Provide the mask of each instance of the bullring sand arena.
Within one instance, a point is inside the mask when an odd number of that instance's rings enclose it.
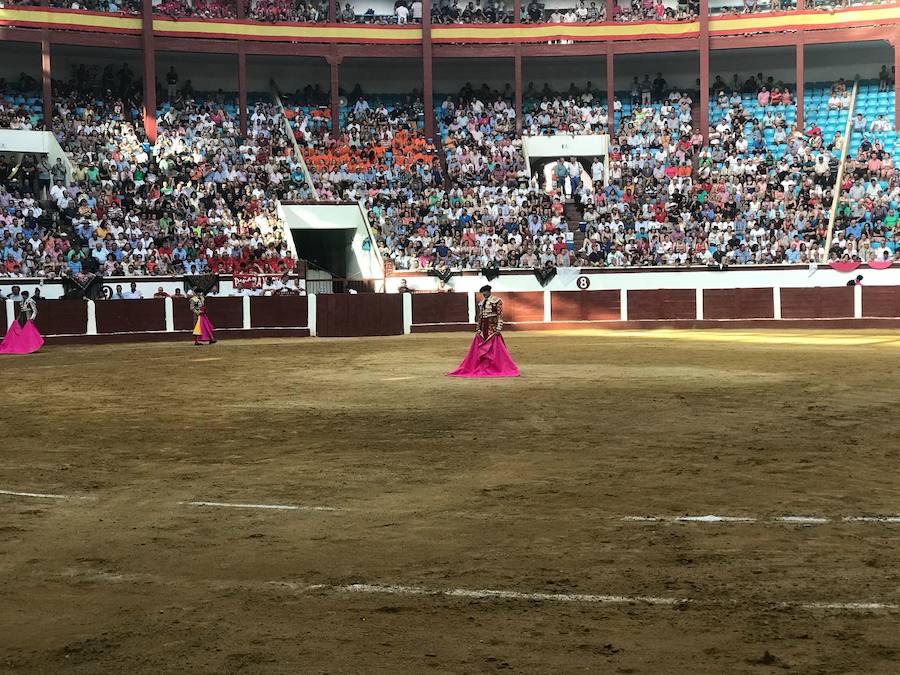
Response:
[[[3,451],[0,463],[0,671],[12,673],[674,673],[900,673],[900,451],[895,414],[900,391],[900,334],[859,330],[822,332],[659,331],[509,333],[507,342],[524,375],[516,380],[455,380],[442,375],[457,364],[472,337],[466,334],[354,339],[221,341],[207,350],[176,344],[49,346],[34,356],[3,360]]]

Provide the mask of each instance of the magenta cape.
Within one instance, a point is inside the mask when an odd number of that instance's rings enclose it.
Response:
[[[20,326],[19,321],[14,321],[8,330],[4,338],[0,344],[0,354],[29,354],[37,351],[42,347],[44,340],[34,325],[32,321],[26,321],[25,326]]]
[[[494,334],[485,341],[480,334],[476,334],[468,352],[458,368],[448,374],[449,376],[470,378],[493,377],[517,377],[520,373],[517,366],[507,351],[504,340],[500,334]]]
[[[204,313],[198,317],[193,333],[196,341],[205,342],[215,342],[214,331],[214,326]]]

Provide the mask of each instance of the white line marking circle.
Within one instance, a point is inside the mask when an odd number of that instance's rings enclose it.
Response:
[[[341,510],[334,507],[318,506],[266,504],[228,503],[204,501],[191,501],[189,502],[178,502],[179,504],[186,505],[204,507],[216,507],[227,508],[250,509],[275,510],[302,511],[315,511],[332,512]]]
[[[147,574],[125,574],[99,570],[79,570],[65,570],[63,575],[67,577],[78,577],[111,583],[144,583],[148,582],[166,585],[189,583],[193,586],[199,583],[218,589],[230,588],[248,590],[286,589],[298,593],[318,592],[325,593],[368,594],[460,598],[479,600],[512,600],[532,602],[578,603],[621,605],[641,605],[671,607],[682,605],[711,606],[734,605],[739,601],[727,599],[700,599],[647,596],[610,595],[555,592],[529,592],[493,589],[448,588],[444,589],[419,586],[370,583],[362,582],[340,585],[283,580],[261,581],[231,581],[225,580],[167,579]],[[874,611],[884,610],[895,611],[900,609],[900,604],[889,602],[849,602],[821,601],[817,602],[790,601],[777,603],[781,607],[807,610]]]
[[[31,498],[40,498],[47,499],[68,500],[72,499],[79,500],[91,500],[96,499],[92,496],[67,495],[55,494],[5,490],[0,489],[0,495],[15,496]]]

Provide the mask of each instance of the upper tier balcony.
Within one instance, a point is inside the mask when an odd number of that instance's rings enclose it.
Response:
[[[463,19],[436,6],[431,23],[413,19],[400,25],[387,14],[368,13],[356,16],[353,9],[332,9],[329,17],[320,10],[314,12],[293,10],[284,16],[310,19],[305,21],[257,20],[278,15],[263,12],[262,0],[254,0],[244,7],[215,6],[186,16],[175,2],[154,9],[149,27],[133,4],[120,6],[111,0],[90,10],[47,6],[8,6],[0,8],[0,37],[6,40],[29,40],[46,28],[52,42],[88,42],[87,38],[65,39],[66,32],[105,37],[90,42],[122,46],[139,41],[144,30],[151,30],[156,39],[201,40],[199,51],[213,51],[210,42],[277,43],[297,45],[364,45],[378,53],[398,47],[407,48],[393,55],[414,55],[425,41],[448,53],[462,46],[487,55],[515,47],[552,48],[552,52],[597,53],[611,45],[616,52],[641,51],[685,51],[698,49],[698,38],[709,36],[710,47],[740,46],[736,42],[760,44],[791,44],[802,30],[809,44],[874,39],[893,39],[900,16],[900,4],[878,4],[820,9],[821,5],[768,12],[779,4],[760,4],[755,0],[744,0],[739,14],[733,4],[701,3],[708,12],[697,16],[692,7],[668,0],[670,7],[657,0],[659,20],[646,20],[651,15],[641,1],[606,0],[601,10],[591,1],[591,16],[599,20],[612,13],[614,21],[580,19],[574,9],[542,8],[538,17],[531,12],[531,5],[492,9],[479,16],[496,22],[446,23]]]

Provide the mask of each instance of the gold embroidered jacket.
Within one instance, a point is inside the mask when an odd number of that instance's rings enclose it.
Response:
[[[477,332],[480,333],[483,339],[487,339],[492,335],[502,331],[503,323],[503,314],[502,299],[492,295],[485,299],[479,302],[476,320],[477,326]]]
[[[196,318],[200,316],[203,312],[205,302],[204,298],[199,295],[195,295],[190,298],[189,305],[192,312]]]

